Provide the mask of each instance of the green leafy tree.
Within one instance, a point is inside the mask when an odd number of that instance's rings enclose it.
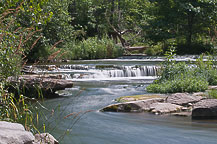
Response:
[[[49,0],[46,4],[42,6],[43,12],[50,15],[49,21],[43,22],[39,22],[37,28],[42,30],[40,34],[35,37],[41,37],[39,41],[37,42],[35,47],[29,52],[28,57],[27,57],[29,61],[40,60],[47,60],[49,56],[53,53],[61,50],[63,54],[64,49],[59,49],[65,46],[67,43],[73,40],[73,36],[74,30],[73,26],[70,25],[71,18],[68,12],[68,9],[71,2],[68,0],[57,1],[53,0]],[[55,48],[51,49],[50,49],[53,45],[54,47]],[[24,13],[24,17],[26,16]]]
[[[41,6],[46,3],[46,0],[41,0],[36,3],[35,1],[30,1],[30,2],[18,0],[11,1],[7,0],[8,1],[1,1],[0,4],[1,7],[0,12],[0,34],[1,32],[0,39],[0,78],[2,82],[10,76],[18,76],[20,71],[20,67],[22,66],[22,58],[25,57],[25,53],[27,50],[25,46],[32,37],[35,34],[40,31],[37,28],[38,23],[44,23],[49,20],[50,16],[48,13],[43,13],[43,16]],[[22,13],[25,13],[25,15],[31,15],[31,21],[32,22],[27,25],[23,26],[20,22],[20,16],[24,14]],[[36,44],[32,43],[32,47]]]
[[[106,1],[90,0],[74,0],[71,5],[69,9],[70,13],[74,18],[71,23],[76,29],[82,32],[80,36],[84,36],[82,35],[86,33],[85,37],[94,36],[102,37],[106,34],[113,38],[116,42],[118,38],[124,47],[128,40],[132,40],[134,36],[142,34],[142,28],[145,23],[147,18],[146,9],[151,3],[147,0],[110,0]],[[129,34],[135,35],[127,39],[122,35]]]
[[[32,132],[36,130],[34,123],[34,116],[37,115],[37,107],[28,103],[26,103],[26,97],[22,95],[15,97],[15,93],[8,92],[8,83],[9,77],[17,78],[20,74],[20,70],[24,63],[23,59],[26,55],[27,50],[25,46],[32,38],[34,34],[40,33],[41,30],[37,27],[39,22],[44,23],[50,19],[50,15],[43,13],[41,7],[46,1],[44,0],[40,0],[36,2],[32,1],[6,0],[6,1],[0,1],[0,63],[0,120],[16,122],[22,123],[25,126],[26,130],[31,130]],[[31,22],[24,26],[20,22],[20,17],[24,14],[22,13],[26,13],[26,16],[31,13],[32,17]],[[39,39],[35,39],[31,47],[34,47],[38,40]]]
[[[217,14],[216,10],[217,8],[217,4],[216,0],[163,0],[165,1],[159,0],[151,0],[153,6],[149,10],[149,14],[153,17],[148,21],[148,25],[145,28],[147,32],[147,37],[151,40],[155,42],[159,42],[166,41],[169,39],[175,39],[177,43],[184,42],[187,46],[191,46],[193,41],[194,42],[202,41],[202,39],[212,36],[214,31],[216,30],[216,22]]]

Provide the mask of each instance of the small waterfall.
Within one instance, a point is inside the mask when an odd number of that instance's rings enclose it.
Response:
[[[81,70],[87,70],[90,68],[88,66],[80,65],[60,65],[59,68],[62,69],[68,69]]]
[[[153,66],[143,66],[137,67],[125,66],[123,70],[108,70],[109,76],[112,77],[134,77],[149,76],[157,76],[157,73],[159,69],[159,67]]]
[[[72,65],[68,64],[70,65],[63,65],[55,66],[51,65],[39,66],[41,67],[45,67],[46,69],[44,72],[42,69],[42,72],[53,73],[63,73],[63,78],[68,79],[105,79],[116,78],[120,78],[129,77],[127,78],[134,77],[140,77],[151,76],[149,77],[157,76],[157,73],[160,68],[161,67],[155,66],[147,66],[137,65],[131,66],[111,65]]]

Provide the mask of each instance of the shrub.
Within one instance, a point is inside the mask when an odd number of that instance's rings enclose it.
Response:
[[[155,83],[148,86],[147,89],[148,92],[157,93],[168,93],[185,92],[196,92],[205,91],[208,87],[208,82],[204,80],[202,80],[198,77],[193,77],[189,78],[185,77],[180,77],[182,78],[177,78],[173,80],[163,81],[165,82],[159,83]]]
[[[217,100],[217,90],[213,89],[213,90],[208,91],[208,94],[209,98],[216,98]]]
[[[122,47],[117,45],[115,45],[113,41],[105,37],[101,39],[99,39],[96,37],[92,37],[85,40],[78,42],[75,41],[70,43],[66,46],[67,52],[64,58],[69,59],[97,59],[110,58],[114,58],[122,55],[123,51]]]
[[[159,45],[155,45],[150,47],[145,50],[145,54],[146,54],[150,56],[157,55],[161,55],[163,51],[162,45],[158,44]]]
[[[208,85],[217,84],[217,71],[213,64],[212,60],[210,58],[209,60],[204,62],[203,60],[203,56],[200,57],[193,66],[190,66],[184,62],[177,63],[171,59],[174,57],[172,55],[168,55],[167,58],[168,58],[166,63],[162,68],[158,79],[154,81],[154,83],[150,85],[146,88],[148,92],[157,93],[166,93],[187,92],[195,92],[204,91],[208,89]]]
[[[196,43],[192,43],[190,46],[186,44],[182,43],[177,44],[177,54],[199,54],[207,52],[212,52],[213,50],[213,45],[204,43],[202,42],[198,42]]]

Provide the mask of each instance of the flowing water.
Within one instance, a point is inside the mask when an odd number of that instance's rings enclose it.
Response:
[[[67,144],[217,144],[217,121],[193,121],[189,118],[183,117],[156,115],[145,113],[127,113],[99,112],[98,110],[110,104],[115,103],[114,99],[123,96],[137,95],[146,93],[145,88],[150,83],[156,78],[156,74],[159,68],[156,64],[163,59],[125,59],[107,60],[85,61],[75,61],[70,64],[63,64],[55,66],[49,66],[53,69],[48,73],[60,73],[64,75],[66,79],[74,80],[74,87],[60,92],[64,96],[60,98],[47,100],[43,103],[49,110],[54,109],[55,113],[50,118],[50,112],[44,112],[49,121],[46,125],[51,134],[58,138],[63,135],[60,139],[60,143]],[[75,113],[73,116],[73,112],[81,112],[75,119]]]

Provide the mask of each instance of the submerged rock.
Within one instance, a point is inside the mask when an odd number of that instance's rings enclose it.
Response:
[[[202,100],[194,105],[193,104],[192,117],[194,119],[204,119],[217,118],[217,99],[205,99],[203,100]]]
[[[188,112],[184,112],[172,113],[171,115],[175,116],[186,117],[190,117],[191,116],[191,112],[190,111]]]
[[[191,95],[187,93],[176,93],[174,94],[173,94],[167,97],[166,100],[167,103],[177,104],[178,105],[185,106],[192,105],[190,104],[195,103],[205,98],[201,96],[199,96]]]
[[[3,144],[33,144],[34,138],[33,134],[31,132],[25,131],[24,127],[21,124],[8,122],[2,121],[0,121],[0,143]]]
[[[163,98],[154,98],[152,99],[136,101],[127,102],[123,103],[113,104],[106,107],[99,111],[105,112],[109,112],[107,111],[112,112],[137,112],[150,111],[151,109],[150,107],[152,103],[161,102],[165,101],[164,100]]]

